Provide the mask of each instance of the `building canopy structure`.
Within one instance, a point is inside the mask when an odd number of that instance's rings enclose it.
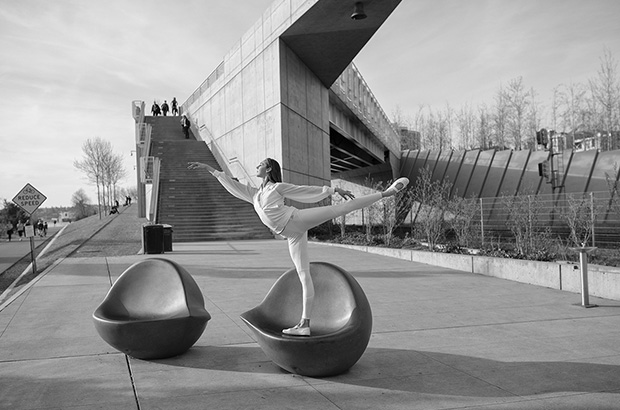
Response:
[[[194,134],[208,145],[222,167],[243,182],[251,182],[255,166],[267,156],[278,160],[282,166],[284,181],[297,184],[325,185],[335,178],[355,177],[363,174],[384,175],[389,179],[399,170],[400,147],[398,135],[352,61],[397,6],[401,0],[371,0],[360,2],[349,0],[276,0],[226,55],[221,63],[181,107],[196,128]]]

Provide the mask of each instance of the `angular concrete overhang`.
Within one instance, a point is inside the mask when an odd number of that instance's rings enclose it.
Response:
[[[362,2],[367,18],[360,20],[351,19],[356,0],[323,0],[318,2],[296,20],[280,37],[315,74],[324,85],[329,88],[384,22],[402,0],[367,0]]]

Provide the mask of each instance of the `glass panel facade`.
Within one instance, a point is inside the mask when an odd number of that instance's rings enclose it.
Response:
[[[434,178],[434,175],[439,156],[440,158],[441,152],[442,151],[431,151],[428,156],[427,159],[426,163],[425,168],[428,168],[431,172],[432,178]]]
[[[589,182],[587,190],[595,192],[602,191],[609,192],[608,180],[613,187],[613,183],[618,180],[618,173],[620,169],[620,156],[617,152],[611,151],[599,152],[599,154]]]
[[[511,150],[496,151],[494,158],[487,176],[487,179],[480,195],[482,198],[489,197],[496,197],[500,191],[500,187],[503,181],[505,171],[512,154]]]
[[[581,193],[586,191],[589,179],[592,172],[592,169],[598,153],[596,150],[575,153],[566,172],[565,188],[565,192],[577,193]]]
[[[513,154],[508,165],[504,178],[500,187],[499,196],[509,196],[516,195],[518,191],[523,173],[531,151],[513,151]]]
[[[538,164],[549,160],[548,151],[480,151],[468,151],[444,152],[436,154],[415,151],[403,156],[405,162],[402,167],[404,177],[408,175],[414,185],[421,168],[429,164],[435,167],[432,179],[454,181],[453,195],[479,196],[485,230],[491,230],[497,239],[510,233],[505,223],[510,214],[507,205],[511,196],[532,194],[531,205],[543,208],[538,217],[538,223],[550,226],[555,234],[565,235],[568,229],[561,217],[561,210],[567,206],[569,197],[585,198],[592,203],[593,214],[596,218],[595,231],[595,242],[612,244],[620,241],[617,231],[620,226],[620,198],[611,198],[608,184],[614,182],[620,187],[620,150],[601,152],[595,151],[575,152],[568,150],[554,156],[554,168],[557,172],[556,190],[545,178],[540,176]],[[523,206],[531,203],[524,199],[516,202]],[[415,163],[409,166],[415,156]]]
[[[472,176],[465,195],[466,198],[479,198],[486,180],[487,175],[491,165],[495,152],[494,150],[490,150],[486,151],[483,151],[479,154],[476,165],[472,173]]]
[[[450,183],[454,184],[457,178],[462,161],[464,156],[466,152],[464,150],[459,152],[454,152],[452,156],[445,175],[444,179],[449,181]]]
[[[534,151],[536,152],[531,152],[526,165],[519,188],[519,194],[526,195],[534,195],[538,193],[543,183],[544,178],[539,175],[539,163],[544,163],[548,158],[549,154],[545,151]],[[544,183],[546,183],[545,179]]]
[[[432,176],[433,180],[443,180],[447,170],[453,151],[451,150],[444,150],[439,157],[435,170]]]
[[[473,150],[471,151],[466,151],[465,155],[463,160],[454,185],[452,189],[452,195],[463,196],[466,192],[480,152],[480,150]]]

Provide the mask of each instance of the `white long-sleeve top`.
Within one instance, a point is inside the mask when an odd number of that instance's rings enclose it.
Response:
[[[304,203],[314,203],[326,198],[331,195],[335,194],[335,189],[327,186],[302,186],[285,183],[267,183],[264,187],[256,188],[249,185],[245,185],[231,178],[223,172],[217,170],[212,173],[226,190],[234,196],[240,199],[253,204],[255,210],[261,220],[265,225],[278,234],[282,232],[296,208],[284,204],[284,199],[286,198]]]

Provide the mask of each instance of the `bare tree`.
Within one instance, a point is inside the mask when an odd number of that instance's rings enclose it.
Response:
[[[478,145],[481,149],[486,150],[491,146],[492,130],[492,123],[491,116],[488,109],[486,105],[483,104],[478,106],[478,123],[477,127],[478,137]]]
[[[562,102],[562,94],[561,85],[553,88],[552,100],[551,105],[551,125],[553,129],[558,130],[559,124],[559,118],[560,106]]]
[[[454,111],[448,102],[446,102],[446,106],[444,114],[441,118],[444,125],[441,129],[443,130],[441,148],[454,148],[454,140],[453,123]]]
[[[83,218],[89,215],[89,211],[88,213],[90,203],[90,199],[81,187],[78,191],[74,192],[71,199],[72,205],[75,210],[76,218],[78,220]]]
[[[523,138],[526,133],[526,117],[531,104],[531,97],[530,92],[525,90],[522,77],[518,77],[509,81],[508,87],[504,89],[505,100],[509,110],[508,123],[511,140],[511,145],[517,150],[524,148]]]
[[[425,167],[420,173],[411,194],[414,201],[412,212],[415,216],[415,222],[421,235],[421,239],[425,239],[428,243],[429,250],[434,251],[437,245],[444,238],[445,220],[445,214],[447,209],[451,187],[451,183],[446,179],[441,181],[432,181],[432,171]]]
[[[493,145],[501,149],[506,148],[507,146],[507,135],[509,112],[509,104],[502,86],[501,85],[496,95],[496,101],[495,110],[493,118],[494,134]]]
[[[567,200],[566,207],[562,207],[561,217],[567,224],[570,231],[569,238],[573,246],[580,247],[586,246],[592,238],[593,227],[596,221],[596,215],[600,215],[603,210],[600,206],[596,206],[590,195],[585,194],[580,195],[573,195],[567,196]]]
[[[113,149],[111,143],[99,137],[95,137],[84,142],[82,149],[84,155],[82,161],[74,160],[74,167],[86,174],[87,179],[97,187],[99,213],[101,218],[102,210],[102,204],[105,210],[112,200],[111,190],[120,179],[124,178],[126,172],[122,163],[122,157],[113,153]]]
[[[586,89],[583,84],[570,82],[569,84],[563,84],[557,87],[558,109],[561,122],[561,131],[570,135],[569,145],[572,146],[574,142],[576,132],[583,127],[583,118],[587,110],[586,103]]]
[[[466,104],[461,107],[460,111],[456,114],[459,131],[459,141],[458,148],[468,150],[476,147],[477,143],[476,138],[476,116],[470,105]]]
[[[620,129],[620,84],[618,79],[617,62],[609,49],[605,46],[603,57],[600,58],[601,65],[599,69],[597,78],[590,80],[590,86],[594,100],[600,107],[600,128],[606,132],[607,138],[611,138],[612,131]],[[611,145],[608,139],[602,148],[610,149]]]
[[[541,118],[543,114],[543,107],[537,98],[537,93],[533,87],[528,91],[531,99],[526,119],[525,139],[524,148],[535,149],[537,144],[536,139],[536,131],[540,129],[541,122]]]

